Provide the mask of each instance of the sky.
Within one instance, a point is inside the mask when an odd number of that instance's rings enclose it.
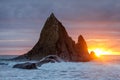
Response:
[[[40,32],[47,18],[53,12],[55,15],[62,23],[65,27],[68,32],[68,33],[72,38],[74,40],[77,42],[77,39],[80,34],[84,37],[88,45],[88,49],[91,50],[100,49],[104,51],[110,52],[112,54],[119,54],[120,52],[120,4],[120,0],[0,0],[0,55],[20,55],[25,53],[29,51],[35,44],[39,38],[40,34]]]

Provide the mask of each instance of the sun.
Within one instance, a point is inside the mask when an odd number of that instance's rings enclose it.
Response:
[[[97,48],[96,49],[92,49],[92,51],[94,51],[96,55],[96,56],[100,57],[102,55],[106,55],[110,54],[110,51],[104,50],[106,49]]]
[[[100,56],[105,52],[101,50],[97,48],[97,49],[94,50],[94,51],[97,57],[98,56],[99,57]]]

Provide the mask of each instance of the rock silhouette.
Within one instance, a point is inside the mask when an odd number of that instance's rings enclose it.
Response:
[[[95,52],[93,51],[91,51],[90,54],[90,58],[93,59],[97,59],[99,57],[97,57]]]
[[[76,50],[78,54],[79,52],[78,56],[80,57],[80,60],[84,61],[85,60],[89,60],[89,56],[90,57],[88,52],[87,45],[83,37],[82,36],[81,34],[78,38],[78,42],[76,44]]]
[[[62,58],[61,60],[58,56],[54,55],[49,55],[45,57],[40,60],[40,61],[32,63],[33,62],[28,62],[17,64],[16,64],[12,67],[14,68],[27,69],[37,69],[37,67],[39,67],[43,65],[44,64],[49,63],[62,62]]]
[[[58,56],[54,55],[49,55],[45,57],[35,64],[38,66],[40,66],[44,64],[49,63],[62,62],[62,58],[61,60]]]
[[[13,68],[17,68],[24,69],[37,69],[36,64],[35,63],[31,63],[27,62],[25,63],[17,64],[13,66]]]
[[[89,61],[90,59],[87,47],[87,45],[83,37],[80,35],[78,39],[78,41],[75,45],[75,41],[73,41],[71,37],[70,37],[66,31],[65,27],[62,24],[54,15],[53,13],[52,13],[45,23],[40,35],[40,37],[38,41],[34,47],[27,53],[16,58],[14,59],[22,59],[35,60],[39,60],[49,55],[56,55],[62,59],[66,61]]]

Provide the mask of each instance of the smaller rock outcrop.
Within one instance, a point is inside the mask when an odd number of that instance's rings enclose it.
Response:
[[[75,47],[77,54],[78,52],[78,57],[79,61],[89,61],[90,60],[90,56],[88,50],[86,42],[81,34],[78,38],[78,42],[76,44],[76,49]]]
[[[43,64],[50,63],[60,62],[63,61],[62,59],[55,55],[49,55],[47,56],[39,61],[40,62],[32,63],[29,62],[25,63],[17,64],[12,67],[14,68],[27,69],[37,69],[37,66],[39,66],[39,67],[43,65]]]
[[[90,58],[92,59],[96,59],[97,57],[94,51],[91,51],[90,54]]]
[[[28,63],[17,64],[13,66],[13,68],[17,68],[24,69],[37,69],[37,68],[35,63],[26,62]]]
[[[39,61],[39,62],[35,64],[38,66],[40,66],[46,63],[50,63],[48,62],[52,63],[64,61],[62,59],[55,55],[49,55],[47,56]]]

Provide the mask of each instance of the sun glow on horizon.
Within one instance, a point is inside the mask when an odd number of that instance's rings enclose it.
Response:
[[[100,57],[102,55],[109,55],[113,52],[112,51],[103,49],[101,48],[95,48],[93,49],[89,49],[89,52],[94,51],[96,55],[96,56]]]

